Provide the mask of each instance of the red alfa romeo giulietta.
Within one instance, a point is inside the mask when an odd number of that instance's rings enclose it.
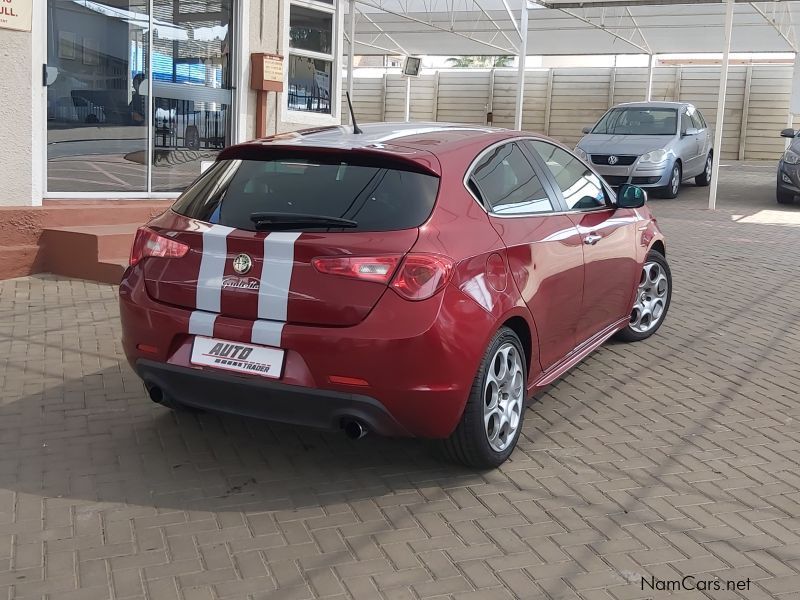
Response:
[[[420,123],[365,125],[359,134],[341,126],[287,134],[231,147],[164,213],[139,230],[119,293],[125,353],[154,401],[174,409],[186,406],[338,430],[356,439],[367,433],[440,439],[450,458],[481,469],[499,465],[511,454],[521,433],[527,401],[612,336],[631,341],[646,339],[661,326],[670,304],[671,279],[663,237],[639,187],[624,185],[615,193],[586,163],[553,140],[516,131],[478,127]]]

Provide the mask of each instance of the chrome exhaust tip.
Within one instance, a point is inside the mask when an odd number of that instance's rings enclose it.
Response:
[[[359,420],[349,420],[344,423],[343,428],[346,436],[352,440],[357,440],[362,438],[368,434],[368,430]]]

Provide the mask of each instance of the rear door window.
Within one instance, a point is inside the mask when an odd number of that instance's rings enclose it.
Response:
[[[695,129],[700,130],[705,129],[705,125],[702,119],[697,111],[689,111],[689,115],[692,121],[692,125]]]
[[[483,202],[488,210],[497,215],[528,214],[552,212],[555,208],[552,201],[530,162],[516,143],[508,143],[492,149],[480,160],[473,170],[469,182],[469,187]]]
[[[344,161],[325,161],[306,159],[276,159],[272,160],[230,160],[217,162],[176,201],[172,209],[185,216],[211,223],[247,230],[257,229],[250,217],[256,213],[342,218],[354,221],[358,224],[346,231],[383,231],[409,229],[420,226],[431,214],[438,191],[439,179],[432,175],[379,166],[371,166]],[[296,230],[338,228],[318,225],[292,227]]]

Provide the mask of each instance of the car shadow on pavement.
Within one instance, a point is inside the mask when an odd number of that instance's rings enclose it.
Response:
[[[427,483],[434,488],[485,483],[484,475],[441,460],[428,440],[392,439],[371,435],[354,442],[343,434],[212,413],[183,410],[174,412],[151,402],[126,366],[118,365],[0,406],[3,452],[0,461],[0,488],[50,498],[70,498],[99,504],[111,503],[190,511],[276,511],[328,506],[407,491],[419,495]]]

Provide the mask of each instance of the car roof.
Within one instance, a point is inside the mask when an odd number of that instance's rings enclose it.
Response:
[[[690,103],[686,102],[662,101],[642,101],[640,102],[634,102],[618,104],[613,108],[622,107],[639,107],[662,108],[677,108],[689,106],[694,106]]]
[[[428,122],[410,123],[372,123],[360,125],[361,133],[355,135],[351,126],[335,126],[303,130],[280,134],[231,147],[221,152],[220,159],[251,158],[255,159],[268,157],[277,150],[300,152],[304,150],[332,153],[345,151],[360,154],[380,155],[401,161],[417,163],[430,172],[441,175],[439,160],[450,153],[478,151],[499,141],[521,136],[530,137],[544,137],[518,131],[477,125]]]

